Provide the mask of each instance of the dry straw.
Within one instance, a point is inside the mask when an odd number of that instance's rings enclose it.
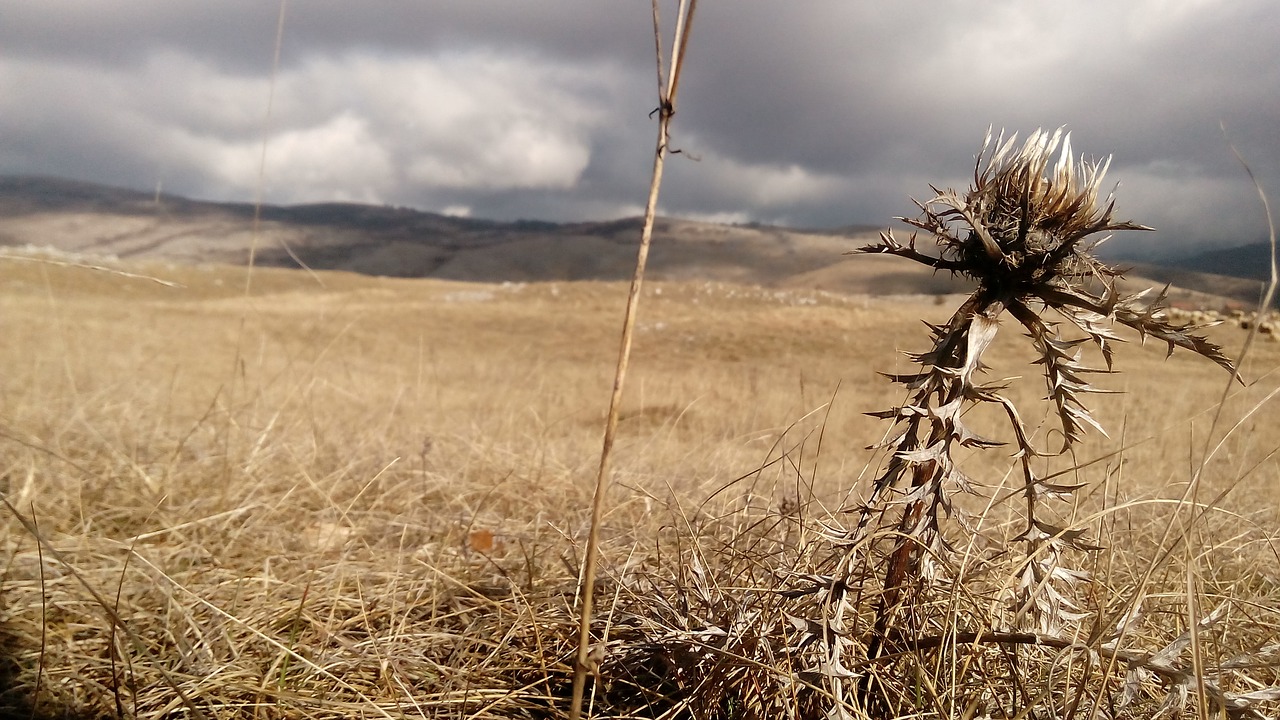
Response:
[[[592,503],[591,522],[579,587],[579,632],[570,714],[570,720],[578,720],[582,712],[587,675],[598,674],[600,650],[592,651],[591,634],[599,537],[611,467],[611,455],[617,431],[638,306],[656,214],[665,158],[669,152],[670,122],[675,113],[680,78],[697,1],[681,0],[677,16],[669,69],[664,75],[662,32],[658,0],[653,0],[652,9],[658,82],[658,130],[649,195],[647,200],[641,240],[626,307],[615,374]]]

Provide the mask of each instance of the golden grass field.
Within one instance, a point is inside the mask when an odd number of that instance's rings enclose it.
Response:
[[[178,284],[41,262],[0,260],[0,488],[4,493],[2,623],[10,711],[154,718],[557,717],[566,708],[576,622],[573,603],[627,287],[616,283],[485,285],[259,269],[247,288],[245,268],[135,265],[124,269]],[[959,298],[849,296],[689,282],[648,284],[643,297],[605,522],[599,618],[621,626],[648,602],[633,577],[686,578],[692,557],[723,592],[762,580],[730,538],[750,536],[782,553],[820,543],[815,529],[861,497],[882,458],[867,450],[887,426],[862,414],[900,404],[902,394],[876,372],[904,371],[902,352],[927,349],[926,321],[945,321]],[[1111,437],[1092,436],[1078,456],[1084,499],[1068,515],[1107,549],[1077,560],[1095,574],[1084,594],[1099,623],[1111,623],[1140,594],[1144,613],[1127,644],[1150,653],[1186,630],[1189,592],[1199,615],[1224,605],[1225,620],[1206,631],[1202,655],[1220,660],[1276,643],[1280,608],[1280,420],[1271,395],[1280,385],[1280,344],[1258,340],[1243,365],[1247,386],[1235,388],[1212,426],[1228,376],[1203,358],[1130,342],[1098,384],[1124,393],[1096,396],[1091,405]],[[989,376],[1026,376],[1012,391],[1030,426],[1047,428],[1044,386],[1021,334],[1005,323]],[[1011,482],[1009,453],[996,448],[966,459],[967,474],[992,487]],[[1008,502],[985,511],[975,553],[993,553],[1013,532]],[[1224,688],[1246,693],[1250,682],[1278,684],[1274,665],[1248,676],[1217,674]],[[626,714],[628,694],[604,691],[595,696],[595,716]],[[1236,356],[1245,332],[1222,326],[1208,332]],[[1194,493],[1203,513],[1182,497],[1200,462],[1218,442]],[[609,657],[628,657],[626,634],[610,638]],[[606,660],[605,682],[628,671]]]

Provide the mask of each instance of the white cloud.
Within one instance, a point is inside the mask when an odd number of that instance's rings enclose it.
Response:
[[[317,199],[382,203],[395,184],[393,164],[387,150],[371,132],[365,119],[344,113],[328,119],[316,126],[291,129],[273,133],[266,147],[265,178],[265,194],[279,201],[303,202]],[[202,152],[193,153],[192,160],[200,163],[228,188],[244,188],[256,181],[261,164],[261,145],[243,142],[205,145]]]
[[[964,188],[972,172],[971,159],[988,124],[1021,132],[1066,124],[1085,153],[1115,156],[1121,212],[1177,237],[1247,235],[1256,200],[1223,145],[1217,122],[1224,118],[1264,185],[1275,194],[1280,178],[1280,150],[1274,130],[1280,114],[1274,0],[1081,0],[1069,4],[995,0],[985,3],[848,3],[832,0],[784,5],[768,0],[739,0],[700,7],[673,129],[675,144],[703,162],[673,156],[663,190],[663,210],[687,216],[786,221],[808,226],[890,222],[892,214],[914,214],[907,197],[928,198],[928,183]],[[466,207],[479,217],[573,220],[639,213],[652,157],[654,83],[648,7],[627,2],[485,3],[424,0],[377,7],[331,2],[290,4],[268,138],[268,201],[368,199],[423,208]],[[245,201],[255,194],[275,35],[276,5],[240,0],[179,6],[159,0],[130,0],[106,12],[96,0],[0,0],[0,172],[38,172],[147,188]],[[1156,161],[1174,162],[1177,171],[1159,170]]]
[[[592,72],[531,59],[476,53],[419,58],[358,55],[312,61],[283,78],[290,114],[300,116],[351,111],[367,118],[382,144],[392,153],[405,181],[426,188],[471,189],[572,188],[590,160],[590,134],[606,115],[588,96],[605,84],[607,68]]]
[[[754,220],[753,216],[748,213],[741,211],[735,212],[716,212],[702,213],[698,212],[680,213],[675,216],[682,219],[700,222],[719,224],[746,224]]]
[[[203,192],[241,199],[252,196],[258,180],[263,128],[267,128],[267,199],[282,202],[329,200],[400,201],[437,190],[567,189],[576,185],[591,158],[591,132],[608,118],[599,97],[607,86],[608,67],[578,69],[543,60],[476,53],[422,57],[385,57],[370,53],[315,58],[281,72],[275,83],[272,117],[266,120],[270,78],[239,76],[166,51],[135,69],[0,61],[0,110],[19,131],[30,133],[51,129],[39,116],[56,113],[56,124],[107,153],[132,152],[138,164],[159,168],[161,173],[205,177]]]
[[[696,172],[705,175],[705,181],[714,184],[716,194],[727,199],[734,198],[742,204],[761,209],[772,209],[788,206],[813,204],[836,199],[849,188],[849,179],[833,174],[814,171],[797,164],[752,163],[709,152],[687,168],[677,166],[679,172]],[[698,142],[694,138],[690,144],[696,146]]]

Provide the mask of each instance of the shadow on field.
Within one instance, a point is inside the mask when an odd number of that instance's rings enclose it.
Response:
[[[33,688],[20,683],[23,669],[18,659],[20,640],[5,625],[0,625],[0,720],[105,720],[106,716],[82,711],[74,708],[54,706],[47,702],[33,703]]]

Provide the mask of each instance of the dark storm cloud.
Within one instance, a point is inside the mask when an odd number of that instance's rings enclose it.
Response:
[[[0,0],[0,172],[53,174],[215,198],[246,199],[255,195],[264,129],[267,139],[265,197],[282,202],[350,199],[493,217],[604,218],[640,211],[652,155],[654,80],[649,3],[481,1],[366,4],[321,0],[289,3],[271,118],[265,123],[279,4],[257,0],[185,3],[168,0]],[[1179,247],[1194,242],[1244,243],[1261,238],[1265,225],[1255,194],[1221,138],[1222,121],[1268,188],[1280,188],[1280,21],[1269,0],[1039,3],[1014,2],[778,3],[767,0],[707,1],[698,8],[674,140],[684,152],[669,163],[663,210],[685,216],[817,226],[888,222],[892,215],[912,213],[909,196],[928,197],[928,184],[965,186],[987,127],[1022,132],[1067,124],[1078,153],[1113,156],[1120,213],[1163,231],[1129,245]]]

